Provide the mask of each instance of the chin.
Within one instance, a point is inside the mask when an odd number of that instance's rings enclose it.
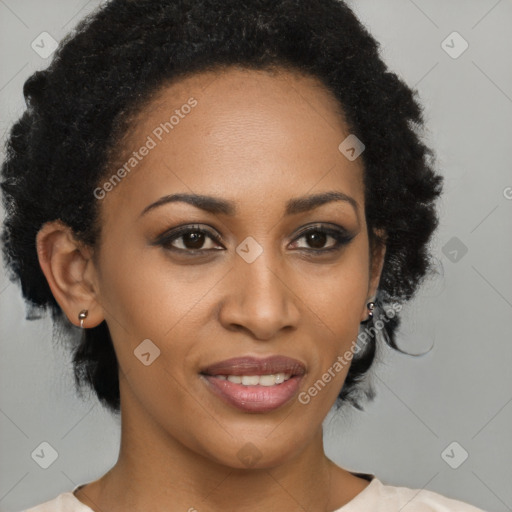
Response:
[[[255,469],[273,469],[293,460],[305,447],[306,442],[300,444],[300,436],[295,435],[288,432],[286,438],[283,436],[278,439],[272,439],[266,438],[260,435],[252,437],[247,435],[245,438],[234,438],[229,440],[229,445],[226,451],[219,453],[218,450],[208,450],[207,457],[216,462],[230,468],[242,470]]]

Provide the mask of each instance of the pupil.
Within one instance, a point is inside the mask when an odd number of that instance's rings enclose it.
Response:
[[[184,235],[184,243],[187,248],[196,249],[201,248],[204,242],[204,234],[196,232],[192,232]]]
[[[321,248],[325,245],[326,241],[326,236],[328,236],[324,233],[316,232],[312,232],[314,233],[309,233],[307,236],[309,237],[308,242],[312,247],[317,248]]]

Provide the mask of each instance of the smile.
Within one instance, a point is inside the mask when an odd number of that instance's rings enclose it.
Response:
[[[223,380],[227,380],[230,382],[237,384],[241,384],[245,386],[267,386],[267,387],[281,384],[291,378],[291,374],[279,373],[278,374],[260,375],[227,375],[229,376],[221,375],[217,375],[216,378]]]
[[[305,371],[305,365],[297,360],[282,356],[272,356],[264,359],[249,357],[236,358],[213,364],[203,369],[200,374],[209,389],[216,398],[220,398],[223,402],[245,412],[262,413],[273,411],[287,404],[296,394]]]

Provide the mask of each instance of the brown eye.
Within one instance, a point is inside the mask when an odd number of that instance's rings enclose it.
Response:
[[[183,241],[184,248],[189,249],[201,249],[205,241],[205,234],[200,232],[192,232],[192,231],[186,234],[182,235],[177,239],[181,238]]]
[[[186,253],[194,253],[207,252],[214,250],[223,249],[223,247],[218,247],[220,245],[220,237],[213,233],[198,226],[184,226],[173,230],[169,231],[155,241],[154,245],[160,245],[169,250]]]
[[[329,236],[324,232],[316,231],[312,231],[307,234],[303,237],[307,240],[308,245],[313,248],[319,249],[323,248],[327,241]]]
[[[294,248],[303,249],[310,252],[316,252],[321,253],[339,250],[343,246],[349,243],[353,239],[355,235],[348,234],[345,230],[315,226],[304,231],[293,242]],[[306,247],[297,245],[297,241],[303,239],[304,239],[307,245]],[[327,243],[329,246],[325,247]]]

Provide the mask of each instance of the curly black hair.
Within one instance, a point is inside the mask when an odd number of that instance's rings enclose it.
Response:
[[[25,82],[23,91],[27,107],[10,132],[6,145],[6,158],[1,167],[3,200],[6,216],[1,235],[4,259],[11,281],[19,280],[27,306],[27,319],[38,318],[45,308],[51,311],[54,325],[64,329],[68,338],[74,337],[73,368],[78,391],[88,386],[109,410],[119,413],[120,403],[117,359],[106,322],[78,334],[57,303],[40,268],[35,243],[37,233],[45,222],[58,219],[71,227],[78,240],[93,247],[99,243],[99,202],[92,193],[107,176],[110,160],[136,116],[163,86],[195,73],[220,70],[232,66],[254,69],[285,68],[318,78],[338,100],[350,130],[367,146],[363,154],[366,217],[371,244],[383,242],[373,230],[384,229],[387,249],[376,301],[376,311],[395,310],[379,327],[376,315],[365,324],[373,342],[380,328],[386,342],[397,351],[396,333],[401,321],[395,306],[411,299],[428,272],[434,270],[428,244],[438,222],[434,201],[442,192],[443,178],[435,172],[433,151],[422,142],[423,114],[415,92],[386,67],[379,54],[379,45],[346,4],[339,0],[111,0],[81,21],[75,30],[62,40],[48,69],[33,73]],[[369,342],[354,357],[336,404],[349,403],[361,410],[361,398],[373,399],[373,390],[361,392],[363,381],[375,358],[376,344]]]

